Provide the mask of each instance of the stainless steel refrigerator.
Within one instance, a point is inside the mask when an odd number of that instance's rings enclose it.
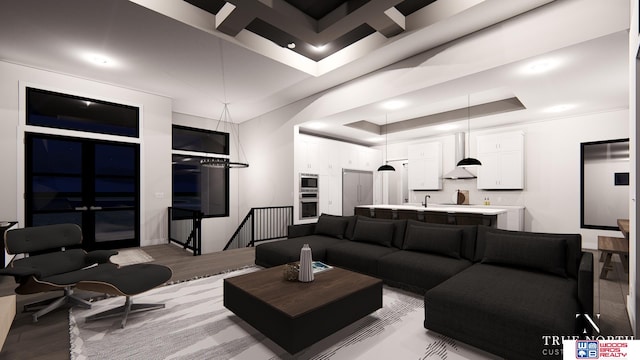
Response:
[[[361,205],[373,205],[373,173],[369,171],[348,170],[344,169],[342,175],[342,212],[343,216],[347,216],[354,215],[354,207]]]

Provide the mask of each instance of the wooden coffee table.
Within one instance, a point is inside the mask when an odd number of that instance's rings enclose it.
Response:
[[[336,267],[316,274],[314,282],[306,283],[284,280],[283,275],[284,266],[278,266],[259,271],[230,278],[224,279],[224,306],[291,354],[294,354],[346,326],[382,307],[382,280]]]

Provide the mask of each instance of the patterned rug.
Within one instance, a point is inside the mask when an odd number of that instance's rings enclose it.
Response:
[[[113,256],[110,258],[111,262],[115,263],[121,266],[124,266],[133,264],[149,262],[155,260],[143,250],[138,248],[133,248],[131,249],[118,250],[118,254]]]
[[[421,360],[492,359],[496,357],[469,346],[427,330],[423,326],[424,313],[422,297],[385,286],[383,290],[383,308],[292,356],[223,307],[223,278],[258,270],[252,267],[219,275],[157,288],[133,298],[134,302],[165,303],[167,308],[130,315],[125,329],[119,329],[119,318],[85,322],[86,316],[124,304],[124,298],[116,297],[95,302],[92,309],[71,308],[70,313],[71,360],[98,359],[171,359],[179,360],[206,359],[333,359],[416,359]]]

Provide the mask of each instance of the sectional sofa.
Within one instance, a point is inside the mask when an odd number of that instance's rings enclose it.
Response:
[[[322,214],[317,223],[290,226],[287,240],[262,244],[256,247],[255,263],[260,266],[269,267],[297,261],[303,244],[309,244],[312,250],[313,259],[381,278],[385,283],[425,295],[425,328],[429,329],[508,359],[536,359],[562,358],[557,349],[549,348],[548,339],[552,336],[581,335],[585,327],[583,320],[593,314],[593,254],[581,250],[581,238],[579,234],[552,234],[508,231],[484,226],[431,224],[412,220],[375,219],[361,216],[344,217]]]

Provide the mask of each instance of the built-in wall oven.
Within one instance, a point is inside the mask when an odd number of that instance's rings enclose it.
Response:
[[[300,219],[303,220],[317,218],[319,215],[319,186],[318,182],[319,178],[317,174],[300,173],[300,180],[299,197]]]

